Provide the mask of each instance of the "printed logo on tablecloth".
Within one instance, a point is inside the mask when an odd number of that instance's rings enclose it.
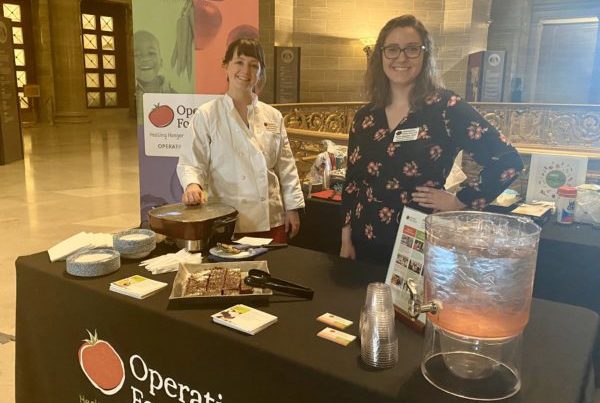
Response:
[[[134,354],[129,357],[128,363],[129,379],[146,383],[146,391],[138,385],[133,385],[130,381],[124,390],[131,389],[131,402],[136,403],[153,403],[148,398],[154,397],[163,401],[168,401],[188,403],[223,403],[223,397],[222,393],[201,392],[197,389],[180,382],[169,376],[163,376],[160,371],[149,366],[141,355]],[[126,368],[121,357],[109,342],[98,338],[97,331],[93,334],[86,329],[89,336],[78,349],[78,360],[84,374],[92,385],[106,395],[114,395],[122,389],[125,383],[126,373]],[[79,394],[79,401],[83,403],[89,403],[100,402],[96,399],[90,399],[83,394]]]
[[[78,355],[80,365],[84,373],[93,386],[106,395],[112,395],[118,392],[123,386],[125,379],[125,371],[123,362],[121,358],[114,348],[107,342],[98,338],[96,330],[93,334],[88,330],[89,338],[84,340],[84,344],[79,348]]]

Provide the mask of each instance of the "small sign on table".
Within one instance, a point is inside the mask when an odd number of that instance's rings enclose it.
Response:
[[[385,282],[391,286],[393,303],[398,317],[412,327],[419,331],[423,330],[426,318],[425,314],[421,314],[414,322],[408,313],[410,296],[407,281],[412,278],[417,286],[417,291],[423,301],[423,278],[425,231],[425,222],[426,214],[410,208],[404,207],[396,239]]]

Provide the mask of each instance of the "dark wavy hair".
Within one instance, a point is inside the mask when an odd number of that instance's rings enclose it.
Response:
[[[260,73],[258,82],[256,86],[258,89],[262,89],[266,82],[266,71],[264,51],[261,44],[257,39],[247,38],[241,38],[234,41],[229,44],[222,62],[223,66],[229,63],[237,52],[238,57],[242,55],[255,58],[259,61],[260,69]]]
[[[418,33],[426,50],[424,50],[423,63],[422,69],[416,80],[409,96],[411,109],[416,110],[421,108],[427,97],[433,95],[437,90],[442,88],[442,82],[437,72],[436,63],[433,54],[433,41],[431,36],[421,21],[412,15],[407,14],[395,18],[387,22],[385,26],[380,31],[372,54],[369,60],[365,80],[366,93],[371,104],[376,107],[385,107],[391,103],[391,96],[389,80],[383,71],[382,53],[381,49],[384,45],[385,40],[391,31],[399,27],[411,27]]]

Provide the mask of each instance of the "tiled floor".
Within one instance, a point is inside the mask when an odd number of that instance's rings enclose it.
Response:
[[[14,262],[17,257],[45,250],[57,242],[80,231],[99,232],[109,232],[139,225],[139,198],[138,165],[135,121],[128,118],[126,109],[95,112],[92,124],[49,127],[45,126],[26,128],[23,132],[25,155],[24,160],[0,166],[0,225],[3,237],[0,247],[0,403],[14,403],[14,364],[15,342],[3,342],[2,333],[15,334],[15,273]]]

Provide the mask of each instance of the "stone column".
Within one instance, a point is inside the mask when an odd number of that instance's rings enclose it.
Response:
[[[36,63],[36,82],[40,87],[40,97],[37,101],[37,114],[38,122],[45,123],[53,123],[54,84],[52,70],[52,44],[50,38],[48,0],[34,0],[31,2],[32,12],[33,46]]]
[[[67,0],[49,0],[50,30],[52,45],[52,63],[53,69],[55,101],[54,114],[56,123],[82,123],[89,122],[86,103],[85,81],[83,61],[81,20],[80,5],[79,1]]]

